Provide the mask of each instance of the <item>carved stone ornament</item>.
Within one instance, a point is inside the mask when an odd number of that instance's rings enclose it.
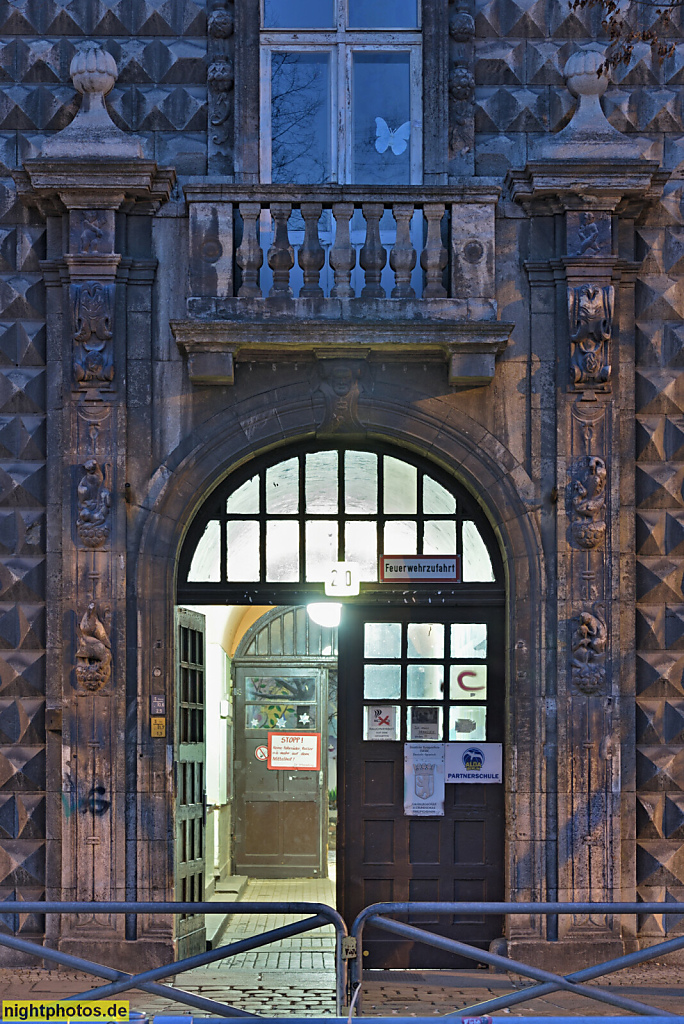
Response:
[[[571,640],[571,679],[576,688],[586,695],[594,695],[602,689],[605,679],[605,666],[607,639],[607,628],[600,605],[594,604],[590,609],[586,608],[580,612],[578,621]]]
[[[82,542],[87,548],[100,548],[108,538],[110,530],[109,516],[111,505],[111,494],[105,483],[104,473],[96,460],[90,459],[83,464],[85,472],[77,488],[79,510],[76,525],[77,532]]]
[[[610,286],[598,286],[591,283],[568,288],[568,306],[571,346],[570,370],[572,383],[576,386],[598,386],[609,382],[611,370],[609,362],[609,342],[611,337],[614,306],[614,288]]]
[[[366,390],[363,382],[364,365],[361,361],[321,360],[318,365],[320,380],[319,389],[325,400],[325,417],[319,429],[326,432],[357,432],[364,429],[358,418],[358,401],[361,392]]]
[[[465,124],[473,98],[475,89],[475,81],[471,71],[466,67],[457,64],[451,69],[449,83],[449,93],[454,105],[453,116],[454,123],[461,125]]]
[[[107,618],[107,612],[99,610],[95,602],[90,601],[78,627],[78,645],[75,656],[76,663],[75,670],[77,680],[81,687],[90,692],[98,692],[109,682],[111,674],[111,644],[108,633],[102,620]]]
[[[208,85],[214,95],[213,113],[210,118],[211,125],[217,129],[213,137],[215,143],[226,141],[232,127],[233,103],[230,95],[234,87],[234,73],[232,63],[225,59],[219,59],[212,62],[208,67],[207,76]]]
[[[73,361],[75,381],[80,384],[95,382],[110,383],[114,377],[113,350],[112,342],[113,328],[114,285],[93,281],[88,281],[71,285],[71,292],[74,330],[73,337],[74,344]]]
[[[587,465],[581,476],[576,477],[573,484],[571,533],[576,544],[583,549],[594,549],[602,543],[605,537],[606,529],[605,515],[607,472],[605,462],[600,457],[592,456],[587,458]]]
[[[473,38],[475,34],[475,22],[471,14],[462,10],[452,12],[449,22],[449,30],[451,38],[458,42],[470,42]]]

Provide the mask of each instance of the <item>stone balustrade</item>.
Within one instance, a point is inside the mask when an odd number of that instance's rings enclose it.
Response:
[[[453,298],[486,300],[492,316],[494,292],[494,213],[499,191],[486,182],[461,194],[459,190],[428,187],[276,186],[247,186],[207,183],[205,179],[187,184],[184,190],[190,213],[191,299],[202,297],[281,300],[298,299],[424,300]]]

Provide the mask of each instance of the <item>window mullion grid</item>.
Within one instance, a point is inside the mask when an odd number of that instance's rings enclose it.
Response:
[[[337,450],[338,466],[338,503],[337,510],[338,532],[338,561],[345,561],[346,542],[345,531],[346,522],[345,491],[345,477],[344,454],[342,450]]]
[[[385,554],[384,545],[384,526],[385,522],[384,507],[384,459],[382,455],[378,455],[377,472],[377,543],[378,559]]]
[[[299,539],[299,579],[300,583],[306,583],[306,523],[307,519],[306,508],[306,481],[305,476],[306,458],[306,454],[301,454],[298,459],[299,474],[298,485],[299,507],[298,511]]]
[[[417,547],[416,551],[417,555],[422,555],[425,553],[423,548],[424,538],[424,522],[423,499],[423,484],[424,474],[420,469],[417,475],[417,502],[416,537]]]
[[[262,469],[259,474],[259,544],[260,548],[259,553],[260,563],[259,576],[262,583],[266,583],[266,545],[267,523],[266,496],[266,470]]]

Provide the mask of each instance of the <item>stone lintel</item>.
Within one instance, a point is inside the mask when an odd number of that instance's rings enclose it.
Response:
[[[50,202],[64,209],[119,209],[126,203],[140,201],[151,204],[152,210],[168,199],[175,180],[175,171],[171,168],[159,168],[155,162],[139,159],[124,159],[72,160],[64,158],[37,158],[25,162],[23,171],[14,172],[14,177],[20,197],[28,205]]]
[[[496,356],[505,350],[514,324],[498,322],[417,322],[397,321],[348,323],[317,320],[294,323],[288,331],[283,323],[171,321],[171,328],[179,348],[187,357],[190,378],[193,383],[225,385],[234,383],[234,363],[312,358],[321,359],[366,359],[432,361],[448,362],[449,384],[464,386],[485,386],[494,378]]]
[[[408,202],[418,205],[430,202],[496,204],[501,194],[500,184],[493,178],[471,178],[457,179],[448,186],[406,185],[367,186],[334,184],[316,185],[239,184],[226,181],[225,178],[213,178],[203,176],[183,180],[183,193],[188,203],[255,202],[268,205],[272,202],[283,201],[287,202],[316,201],[325,203],[374,201],[387,203]]]
[[[646,202],[657,199],[669,174],[660,171],[658,162],[649,160],[622,160],[600,161],[583,159],[561,161],[541,160],[528,163],[524,170],[509,170],[506,181],[513,198],[530,214],[562,213],[571,210],[620,211],[626,202],[632,208],[635,201]]]

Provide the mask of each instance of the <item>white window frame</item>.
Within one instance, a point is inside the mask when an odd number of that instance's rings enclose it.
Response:
[[[262,29],[260,53],[260,178],[263,183],[272,182],[271,125],[271,65],[273,52],[317,52],[330,54],[330,108],[331,182],[351,183],[353,156],[351,142],[353,138],[353,54],[361,52],[409,53],[409,106],[411,125],[410,158],[410,184],[422,184],[422,35],[419,27],[410,29],[346,29],[347,0],[336,0],[337,29]],[[420,4],[417,15],[420,20]]]

